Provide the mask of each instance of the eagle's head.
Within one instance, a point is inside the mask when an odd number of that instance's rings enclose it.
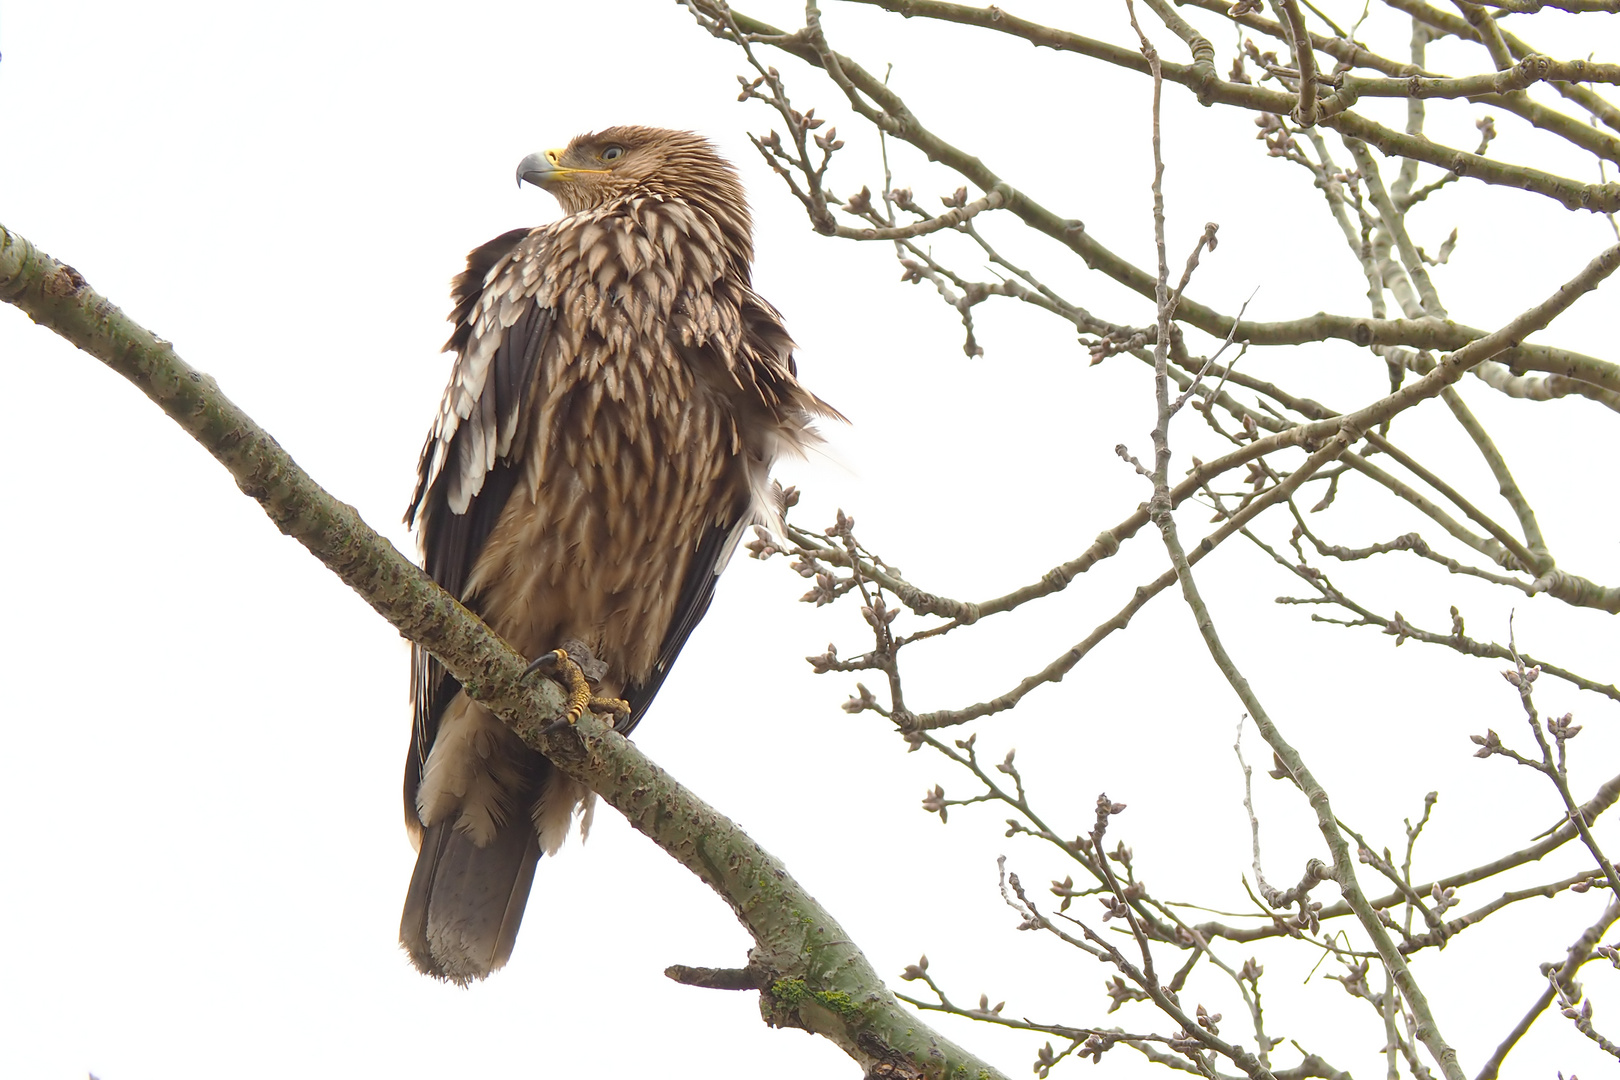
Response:
[[[577,136],[564,148],[536,152],[524,158],[517,168],[517,181],[533,183],[551,193],[569,215],[592,210],[632,197],[647,196],[681,200],[708,212],[739,247],[751,248],[751,222],[745,196],[734,168],[702,136],[689,132],[637,126],[622,126]]]

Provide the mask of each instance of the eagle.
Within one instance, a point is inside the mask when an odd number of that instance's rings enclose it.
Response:
[[[570,639],[585,644],[602,666],[597,692],[618,702],[617,730],[628,735],[641,719],[711,600],[718,576],[747,527],[780,519],[769,475],[774,458],[818,443],[814,420],[841,416],[797,381],[793,342],[778,311],[751,288],[752,220],[737,173],[704,138],[689,132],[626,125],[576,137],[566,147],[525,156],[516,176],[553,194],[566,215],[551,224],[508,232],[474,249],[452,285],[452,375],[422,452],[406,522],[418,530],[425,570],[523,655],[538,658]],[[577,818],[588,833],[595,796],[522,742],[419,645],[412,656],[413,727],[403,782],[406,826],[418,854],[401,920],[400,941],[420,971],[461,985],[484,977],[509,960],[539,857],[556,853]]]

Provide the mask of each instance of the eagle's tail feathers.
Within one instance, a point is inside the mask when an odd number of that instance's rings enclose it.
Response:
[[[452,815],[425,829],[401,920],[400,939],[419,971],[462,985],[485,977],[508,962],[514,944],[540,853],[539,836],[525,815],[499,827],[488,845],[480,848],[469,833],[455,827],[456,815]]]

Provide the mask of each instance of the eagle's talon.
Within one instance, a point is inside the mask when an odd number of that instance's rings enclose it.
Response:
[[[573,726],[587,710],[610,714],[615,727],[619,718],[629,716],[632,707],[623,699],[596,695],[580,664],[564,649],[559,648],[543,654],[534,660],[525,671],[525,677],[536,672],[543,672],[562,684],[567,694],[567,705],[559,721]]]
[[[532,661],[526,668],[521,678],[525,679],[536,673],[550,674],[559,662],[559,657],[566,658],[566,654],[563,650],[559,649],[543,653]]]
[[[583,713],[597,701],[589,682],[579,664],[563,649],[559,648],[543,654],[530,663],[524,672],[525,677],[535,672],[542,672],[562,684],[566,694],[566,707],[560,719],[571,725],[575,724]]]
[[[606,713],[612,717],[610,726],[617,729],[621,720],[628,718],[632,710],[629,702],[623,699],[610,697],[593,697],[589,704],[592,711]]]

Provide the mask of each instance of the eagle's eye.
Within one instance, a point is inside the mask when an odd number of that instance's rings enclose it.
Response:
[[[623,148],[616,145],[605,148],[600,155],[601,160],[609,162],[619,159],[625,152]]]

